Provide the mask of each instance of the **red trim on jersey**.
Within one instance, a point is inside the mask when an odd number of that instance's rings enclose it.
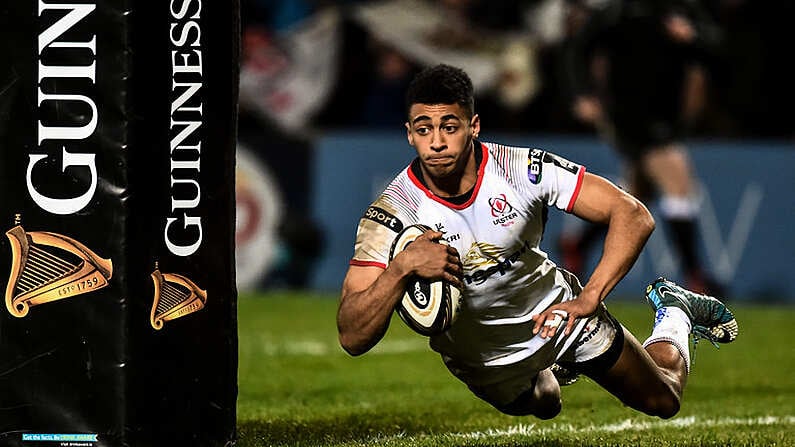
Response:
[[[372,261],[362,261],[354,259],[350,259],[352,260],[348,264],[355,266],[371,266],[378,267],[384,269],[386,269],[386,264],[380,262]]]
[[[436,195],[425,186],[413,173],[410,165],[407,171],[408,175],[414,185],[425,193],[427,197],[441,204],[453,209],[460,210],[467,208],[473,203],[476,198],[483,180],[485,169],[488,159],[488,150],[485,144],[481,143],[481,147],[483,155],[481,163],[478,169],[476,183],[470,199],[461,204],[455,204],[448,201],[443,198]]]
[[[586,169],[584,166],[581,166],[578,175],[577,184],[570,200],[566,208],[565,212],[571,213],[571,212],[582,187],[583,180]]]

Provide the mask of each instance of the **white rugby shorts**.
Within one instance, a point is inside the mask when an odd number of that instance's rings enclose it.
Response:
[[[487,385],[466,384],[475,395],[498,408],[503,407],[513,402],[523,393],[529,390],[533,385],[534,379],[541,370],[550,366],[556,361],[576,363],[580,363],[595,359],[607,352],[616,339],[617,332],[622,330],[617,320],[610,315],[604,305],[600,305],[595,314],[588,319],[579,336],[568,349],[559,354],[557,358],[551,355],[541,360],[535,355],[526,361],[500,367],[498,371],[494,371],[495,375],[499,376],[500,380]]]

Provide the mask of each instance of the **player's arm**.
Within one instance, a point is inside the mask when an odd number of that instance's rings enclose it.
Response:
[[[607,233],[605,238],[602,256],[584,287],[581,297],[596,303],[601,302],[620,280],[628,273],[655,227],[654,220],[647,208],[637,199],[605,179],[596,175],[586,173],[583,179],[583,185],[572,211],[577,216],[590,221],[607,225]]]
[[[380,341],[387,329],[393,310],[403,295],[408,277],[415,275],[432,280],[445,279],[461,289],[462,264],[455,248],[433,242],[443,236],[440,232],[429,231],[419,237],[393,259],[385,269],[374,266],[363,266],[351,265],[343,282],[341,298],[338,310],[337,321],[340,345],[351,355],[359,355],[368,351]]]
[[[555,332],[553,327],[543,325],[547,318],[553,318],[552,310],[561,309],[569,313],[567,332],[573,328],[576,318],[587,316],[594,312],[599,304],[628,272],[636,260],[655,226],[654,220],[646,207],[637,199],[600,176],[585,173],[580,191],[572,208],[572,213],[579,217],[594,222],[608,225],[601,258],[577,299],[552,306],[534,318],[537,324],[534,333],[541,329],[542,336],[553,336]]]

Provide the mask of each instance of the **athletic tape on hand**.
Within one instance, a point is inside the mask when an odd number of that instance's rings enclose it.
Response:
[[[562,310],[554,310],[550,312],[555,316],[551,319],[546,319],[543,325],[547,327],[553,328],[557,328],[562,322],[564,318],[568,317],[568,313]]]

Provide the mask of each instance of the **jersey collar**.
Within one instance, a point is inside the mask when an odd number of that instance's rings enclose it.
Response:
[[[407,175],[415,186],[419,189],[424,192],[427,197],[449,208],[460,210],[469,207],[474,201],[477,195],[483,180],[486,165],[488,161],[489,153],[486,145],[475,140],[475,145],[480,145],[482,160],[477,169],[477,177],[476,182],[471,191],[470,197],[464,203],[454,203],[442,197],[436,195],[424,184],[423,180],[417,176],[412,168],[413,161],[407,169]]]

